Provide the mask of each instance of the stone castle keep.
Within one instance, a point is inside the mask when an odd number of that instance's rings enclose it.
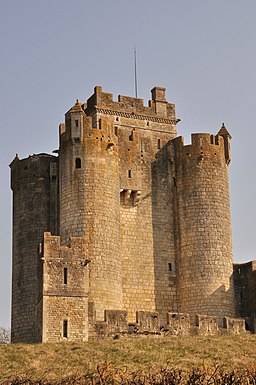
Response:
[[[95,87],[94,94],[82,105],[78,100],[65,116],[65,122],[59,127],[60,145],[56,155],[39,154],[20,160],[17,155],[11,164],[11,187],[13,191],[13,270],[12,293],[12,341],[29,343],[68,340],[87,340],[92,337],[124,333],[157,333],[163,331],[173,334],[186,334],[191,329],[214,334],[220,327],[235,333],[244,330],[245,320],[248,328],[254,330],[253,315],[256,309],[255,290],[255,262],[233,266],[228,175],[228,166],[230,162],[230,135],[223,124],[217,135],[193,134],[191,145],[184,145],[183,137],[177,137],[176,126],[179,121],[176,117],[174,105],[166,101],[164,88],[156,87],[152,89],[152,96],[148,106],[144,106],[142,99],[120,95],[115,102],[111,94],[103,92],[101,87]]]

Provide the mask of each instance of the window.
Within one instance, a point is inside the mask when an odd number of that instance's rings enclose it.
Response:
[[[161,141],[162,140],[158,139],[157,144],[157,148],[160,149],[161,147]]]
[[[171,272],[172,270],[172,263],[168,263],[168,271]]]
[[[75,127],[78,128],[79,126],[79,121],[77,120],[75,120]]]
[[[131,178],[131,170],[128,170],[128,177]]]
[[[134,131],[133,130],[129,136],[129,141],[133,141],[134,139],[134,134],[133,136]]]
[[[81,168],[81,159],[80,158],[76,158],[75,163],[75,167],[77,168]]]
[[[63,320],[63,336],[64,338],[68,338],[68,320]]]
[[[64,267],[64,271],[63,274],[64,272],[63,276],[63,280],[64,284],[67,284],[68,282],[68,271],[67,267]]]
[[[119,127],[115,126],[115,135],[118,136],[118,128]]]

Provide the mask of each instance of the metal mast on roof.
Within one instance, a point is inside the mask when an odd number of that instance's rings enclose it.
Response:
[[[137,65],[136,50],[136,46],[134,46],[134,68],[135,84],[135,96],[137,99],[138,95],[138,91],[137,76]]]

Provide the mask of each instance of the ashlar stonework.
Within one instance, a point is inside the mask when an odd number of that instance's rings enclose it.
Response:
[[[164,87],[154,87],[147,107],[141,99],[120,95],[117,101],[98,86],[84,105],[78,101],[65,115],[65,122],[59,126],[59,147],[55,155],[37,154],[21,160],[17,154],[11,164],[11,186],[13,193],[13,265],[12,288],[12,341],[29,343],[70,340],[85,341],[89,338],[129,334],[166,334],[184,335],[196,330],[202,334],[214,334],[225,328],[229,332],[239,333],[245,330],[244,325],[254,330],[255,297],[256,281],[254,263],[236,266],[233,275],[233,265],[228,173],[230,158],[230,135],[223,124],[217,135],[193,134],[191,145],[184,145],[183,137],[177,137],[175,106],[166,100]],[[253,299],[247,300],[249,291]]]

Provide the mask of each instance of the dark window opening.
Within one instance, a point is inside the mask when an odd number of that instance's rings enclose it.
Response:
[[[176,179],[177,178],[173,177],[173,186],[176,187]]]
[[[170,271],[171,273],[172,269],[172,263],[168,263],[168,271]]]
[[[133,141],[134,139],[133,130],[129,136],[129,141]]]
[[[157,144],[158,149],[162,148],[161,147],[161,140],[159,138]]]
[[[63,336],[64,338],[68,338],[68,320],[63,320]]]
[[[77,120],[75,120],[75,126],[76,128],[79,127],[79,121]]]
[[[64,273],[63,278],[64,284],[67,284],[68,280],[68,270],[65,266],[64,268]]]
[[[128,177],[131,178],[131,170],[128,170]]]
[[[80,158],[76,158],[75,163],[75,167],[77,168],[81,168],[81,159]]]
[[[243,298],[243,294],[244,293],[240,292],[240,297],[241,301]]]
[[[117,137],[118,133],[118,128],[119,127],[115,126],[115,134]]]

